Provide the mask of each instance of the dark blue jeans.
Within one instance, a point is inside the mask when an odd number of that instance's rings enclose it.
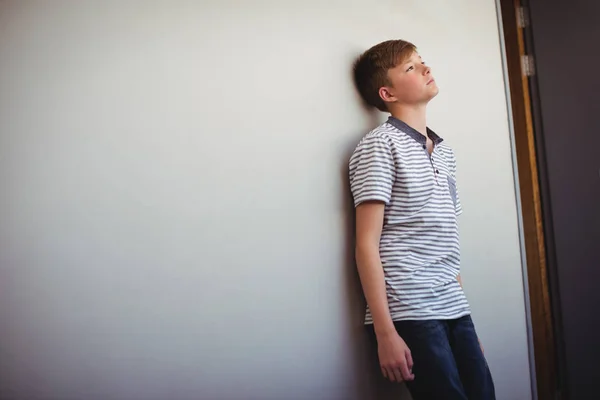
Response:
[[[411,351],[412,357],[414,362],[413,371],[415,378],[413,382],[407,382],[407,386],[414,400],[495,400],[494,384],[486,361],[480,347],[473,323],[470,316],[465,316],[454,320],[400,321],[395,323],[396,329]]]

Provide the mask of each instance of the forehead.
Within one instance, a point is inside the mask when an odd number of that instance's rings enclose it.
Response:
[[[390,68],[390,70],[400,70],[406,66],[406,64],[411,63],[416,63],[420,62],[421,58],[417,51],[413,51],[403,56],[400,56],[397,63],[394,67]]]
[[[417,51],[413,51],[412,53],[407,54],[399,60],[399,64],[405,64],[405,63],[421,59],[421,57]]]

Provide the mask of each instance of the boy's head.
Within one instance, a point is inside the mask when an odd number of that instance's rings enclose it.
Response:
[[[390,40],[376,45],[365,52],[359,57],[354,65],[354,80],[360,95],[367,104],[377,108],[381,111],[388,112],[396,105],[405,105],[412,106],[426,103],[438,94],[439,90],[431,74],[431,69],[427,67],[417,52],[414,44],[401,40]]]

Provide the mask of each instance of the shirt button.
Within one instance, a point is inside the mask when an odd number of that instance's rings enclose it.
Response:
[[[439,170],[436,169],[435,172],[437,174],[439,174]]]
[[[426,145],[423,145],[423,149],[426,149]]]

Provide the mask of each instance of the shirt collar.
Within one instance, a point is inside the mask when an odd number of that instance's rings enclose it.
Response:
[[[422,144],[426,144],[426,137],[410,126],[404,122],[390,115],[387,122],[389,123],[401,131],[405,133],[418,142]],[[444,140],[431,130],[432,129],[427,128],[427,134],[430,139],[437,145]]]

